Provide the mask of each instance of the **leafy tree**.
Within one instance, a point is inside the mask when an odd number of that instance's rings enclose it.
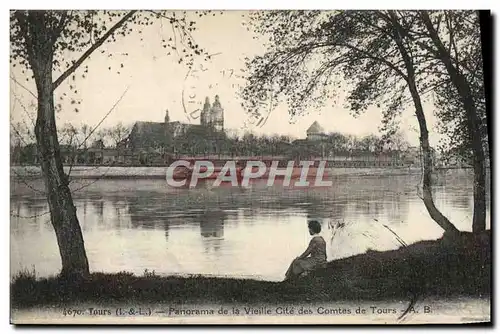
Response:
[[[367,136],[366,136],[361,139],[360,146],[361,150],[369,152],[381,151],[381,139],[374,135],[369,135]]]
[[[341,133],[335,132],[328,134],[328,138],[327,140],[330,145],[329,146],[330,151],[334,152],[345,152],[347,151],[348,137]]]
[[[35,130],[36,139],[51,217],[51,221],[55,231],[62,261],[62,275],[80,277],[89,274],[89,267],[82,234],[72,197],[68,184],[68,178],[63,169],[56,124],[54,96],[55,91],[66,81],[75,79],[78,69],[83,68],[83,77],[88,69],[83,67],[84,62],[106,42],[110,42],[131,33],[141,33],[141,26],[150,25],[162,19],[172,25],[174,34],[181,36],[186,48],[183,53],[178,52],[179,62],[192,66],[194,56],[206,54],[193,40],[191,33],[195,28],[195,21],[188,20],[185,13],[158,11],[78,11],[74,10],[62,11],[35,11],[17,10],[10,12],[10,23],[11,57],[12,66],[21,66],[32,73],[36,86],[37,110]],[[176,49],[177,44],[162,40],[163,48]],[[202,16],[208,13],[198,13]]]
[[[408,38],[406,32],[419,27],[414,12],[397,13],[393,11],[342,11],[330,12],[308,11],[272,11],[255,13],[252,18],[256,32],[268,37],[270,42],[266,54],[258,56],[248,62],[251,74],[242,93],[246,100],[245,105],[251,114],[259,114],[259,97],[266,94],[287,105],[291,115],[300,114],[311,108],[323,107],[326,102],[333,103],[338,92],[347,89],[347,106],[356,116],[372,105],[376,105],[382,110],[383,118],[382,132],[390,132],[397,128],[397,117],[406,107],[406,101],[412,101],[420,130],[420,144],[423,156],[423,201],[431,217],[446,231],[455,236],[459,231],[435,206],[432,195],[432,157],[428,136],[428,129],[421,96],[422,88],[432,86],[424,73],[430,63],[435,63],[437,59]]]
[[[478,12],[472,11],[413,11],[409,12],[391,12],[389,17],[393,18],[394,27],[400,32],[402,38],[418,50],[426,60],[426,66],[422,71],[425,76],[426,80],[421,82],[421,90],[433,89],[441,132],[448,135],[447,145],[450,150],[465,160],[472,161],[474,172],[474,210],[472,228],[475,233],[485,230],[486,224],[486,196],[485,191],[486,171],[485,164],[486,160],[485,147],[488,151],[488,142],[481,45],[479,18]]]
[[[455,152],[462,160],[471,161],[474,169],[474,210],[472,228],[474,232],[484,231],[486,227],[486,195],[485,191],[486,175],[486,156],[489,149],[486,116],[486,105],[481,43],[479,19],[479,13],[475,11],[447,11],[433,12],[422,11],[417,14],[424,29],[417,31],[410,29],[406,30],[407,37],[440,61],[429,69],[439,73],[445,73],[443,82],[435,92],[442,132],[449,135],[448,145],[450,150]]]
[[[397,130],[396,131],[392,131],[382,136],[381,141],[384,150],[398,151],[401,152],[407,151],[410,145],[405,136],[401,131]]]

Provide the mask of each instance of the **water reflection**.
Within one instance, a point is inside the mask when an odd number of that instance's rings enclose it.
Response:
[[[103,180],[96,185],[74,195],[74,199],[83,232],[92,270],[113,272],[125,269],[140,274],[146,269],[162,273],[194,273],[257,277],[280,280],[290,261],[301,252],[308,243],[307,220],[314,219],[322,222],[324,239],[329,243],[328,256],[330,260],[363,252],[369,248],[381,250],[399,247],[394,237],[383,225],[387,225],[394,230],[408,243],[424,239],[440,238],[442,231],[430,218],[416,192],[418,177],[398,176],[394,177],[335,177],[333,188],[304,189],[276,187],[268,188],[265,183],[253,183],[252,187],[244,190],[229,187],[213,188],[204,184],[192,189],[175,189],[159,186],[157,181]],[[13,194],[11,199],[12,273],[35,264],[41,276],[56,273],[61,265],[49,215],[41,215],[48,210],[45,198],[32,194]],[[461,230],[469,230],[472,213],[472,186],[469,178],[445,175],[435,189],[436,204]],[[330,226],[341,223],[343,228],[334,230]]]
[[[200,232],[205,253],[212,252],[216,253],[220,250],[224,237],[224,222],[227,216],[223,211],[208,211],[196,217],[199,222]]]
[[[223,239],[224,235],[224,221],[226,217],[223,211],[214,211],[210,212],[206,212],[202,215],[200,215],[196,218],[199,218],[200,230],[201,237],[205,239]]]

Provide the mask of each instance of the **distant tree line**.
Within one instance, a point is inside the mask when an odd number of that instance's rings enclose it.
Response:
[[[154,151],[158,154],[167,153],[177,155],[203,155],[256,156],[284,156],[292,158],[297,158],[309,156],[354,155],[370,153],[374,154],[393,151],[406,151],[409,144],[401,133],[396,133],[390,138],[385,138],[374,135],[358,136],[336,132],[332,132],[326,135],[322,141],[299,139],[286,135],[258,135],[248,131],[240,135],[235,131],[216,132],[206,128],[193,127],[175,137],[169,145],[164,143],[160,139],[156,145],[143,144],[149,147],[135,147],[135,151]],[[74,154],[84,152],[91,147],[116,149],[127,140],[132,127],[119,123],[115,125],[94,130],[87,123],[77,127],[67,123],[60,127],[58,135],[63,154]],[[13,163],[29,164],[33,162],[36,154],[35,145],[28,130],[22,124],[18,123],[11,127],[16,130],[11,135],[11,159]]]

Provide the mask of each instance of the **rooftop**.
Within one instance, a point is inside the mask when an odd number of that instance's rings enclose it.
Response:
[[[311,126],[307,129],[306,133],[309,134],[317,134],[324,133],[324,130],[322,126],[316,121],[314,121]]]

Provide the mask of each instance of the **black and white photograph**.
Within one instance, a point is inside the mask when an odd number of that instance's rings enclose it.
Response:
[[[209,9],[23,9],[9,9],[9,193],[10,197],[9,254],[10,324],[15,325],[133,325],[262,324],[327,325],[492,324],[492,127],[493,19],[490,10],[314,9],[257,9],[249,10]]]

